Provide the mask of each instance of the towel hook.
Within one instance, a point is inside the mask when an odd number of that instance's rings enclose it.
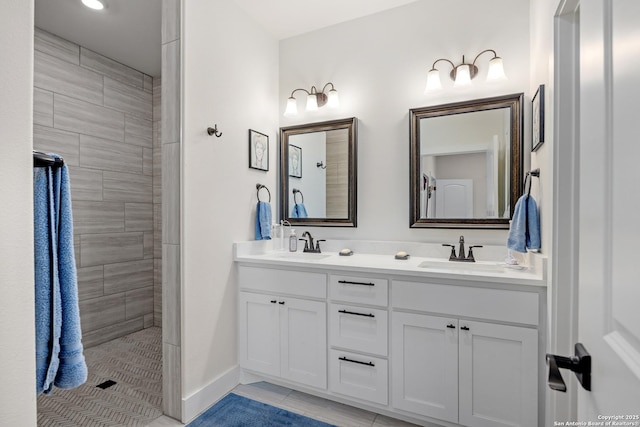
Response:
[[[256,183],[257,194],[256,192],[258,201],[262,201],[260,199],[259,193],[260,189],[264,188],[265,189],[267,190],[269,197],[268,203],[269,202],[270,204],[271,200],[271,195],[269,190],[266,186],[259,183],[257,185]]]
[[[303,194],[299,189],[293,188],[292,193],[293,191],[294,203],[295,204],[297,204],[296,198],[296,194],[299,193],[301,196],[301,203],[304,203],[304,198]]]
[[[212,127],[208,127],[207,130],[208,135],[213,136],[211,135],[215,135],[217,137],[221,137],[222,135],[222,133],[218,131],[217,125],[216,123],[212,129]]]

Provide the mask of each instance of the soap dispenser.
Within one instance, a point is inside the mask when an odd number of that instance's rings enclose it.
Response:
[[[295,231],[295,229],[291,229],[291,232],[289,238],[289,251],[292,252],[296,252],[298,243],[297,242],[298,240]]]

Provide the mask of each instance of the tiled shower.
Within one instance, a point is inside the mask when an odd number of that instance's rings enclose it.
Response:
[[[151,77],[83,47],[36,28],[34,44],[34,150],[59,153],[69,167],[74,219],[74,237],[83,342],[87,348],[151,326],[162,326],[161,313],[162,256],[161,211],[160,79]]]

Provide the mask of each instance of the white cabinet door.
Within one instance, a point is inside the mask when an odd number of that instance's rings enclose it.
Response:
[[[280,334],[279,307],[278,300],[272,296],[244,292],[240,292],[239,299],[239,339],[240,365],[244,368],[275,376],[280,376]]]
[[[392,403],[393,407],[419,414],[458,423],[458,319],[396,312],[392,316]]]
[[[327,337],[326,314],[326,303],[292,298],[279,298],[278,305],[281,309],[281,377],[307,385],[327,389]]]
[[[459,423],[466,426],[496,427],[501,426],[537,426],[538,403],[537,373],[538,335],[535,329],[469,321],[459,320],[459,342],[460,382]]]

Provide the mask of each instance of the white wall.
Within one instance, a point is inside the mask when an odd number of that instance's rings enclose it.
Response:
[[[569,165],[558,165],[554,167],[554,149],[557,153],[554,138],[554,99],[555,95],[554,48],[554,16],[560,4],[569,5],[576,2],[560,0],[531,1],[530,9],[531,23],[531,75],[530,96],[534,94],[540,84],[545,84],[545,143],[535,152],[531,154],[531,168],[541,168],[541,177],[533,182],[532,193],[539,203],[542,232],[542,251],[548,256],[547,293],[548,311],[547,315],[546,352],[564,355],[573,355],[573,344],[577,338],[574,334],[574,314],[577,309],[574,305],[577,298],[573,293],[572,280],[577,280],[571,270],[572,266],[569,260],[576,255],[569,253],[554,253],[552,244],[553,234],[553,189],[556,170],[571,174]],[[568,420],[576,418],[576,397],[579,387],[574,376],[569,376],[567,380],[568,393],[549,392],[545,387],[546,423],[550,424],[556,420]],[[569,229],[575,222],[571,212],[561,212],[565,217],[555,226]],[[571,248],[570,241],[562,241],[563,248]],[[567,230],[563,229],[562,235],[566,240]]]
[[[3,65],[0,74],[0,91],[2,98],[0,105],[0,132],[2,139],[0,146],[0,156],[2,163],[0,170],[0,195],[2,202],[0,213],[0,281],[2,292],[0,308],[0,362],[2,369],[0,388],[0,425],[36,426],[34,300],[33,251],[32,123],[33,81],[33,1],[17,0],[3,0],[0,21],[0,61]]]
[[[224,0],[190,0],[183,2],[183,48],[182,195],[182,265],[183,397],[188,397],[205,387],[217,377],[237,365],[235,268],[232,256],[232,242],[255,239],[256,182],[268,186],[272,194],[272,211],[275,212],[276,200],[278,113],[278,44],[232,2]],[[249,169],[248,129],[254,129],[269,136],[270,151],[268,172]],[[217,123],[221,138],[206,135],[206,128]]]
[[[280,126],[354,116],[358,117],[358,225],[357,229],[327,228],[310,230],[322,238],[345,238],[447,242],[459,236],[459,231],[440,229],[409,229],[409,109],[450,102],[529,91],[529,0],[489,0],[481,2],[466,0],[424,0],[405,6],[282,41],[280,45]],[[434,96],[424,96],[426,74],[435,60],[444,57],[460,63],[463,55],[470,62],[481,50],[495,49],[504,60],[508,81],[500,84],[488,84],[483,81],[491,54],[485,54],[478,60],[480,74],[474,81],[473,88],[460,90],[447,89]],[[341,106],[338,111],[324,108],[315,113],[302,112],[295,118],[285,118],[282,114],[291,90],[300,87],[321,87],[328,81],[333,82],[340,95]],[[506,242],[507,230],[464,230],[468,242],[502,244]],[[449,85],[446,66],[441,62],[443,85]]]
[[[537,201],[540,211],[542,234],[542,252],[551,256],[552,210],[552,194],[551,190],[552,180],[553,123],[553,98],[554,94],[553,75],[553,54],[554,16],[559,0],[537,0],[531,2],[531,33],[530,37],[531,63],[531,80],[528,94],[529,99],[534,96],[540,84],[545,84],[545,143],[535,152],[531,153],[531,169],[541,168],[541,177],[534,181],[531,193]]]

